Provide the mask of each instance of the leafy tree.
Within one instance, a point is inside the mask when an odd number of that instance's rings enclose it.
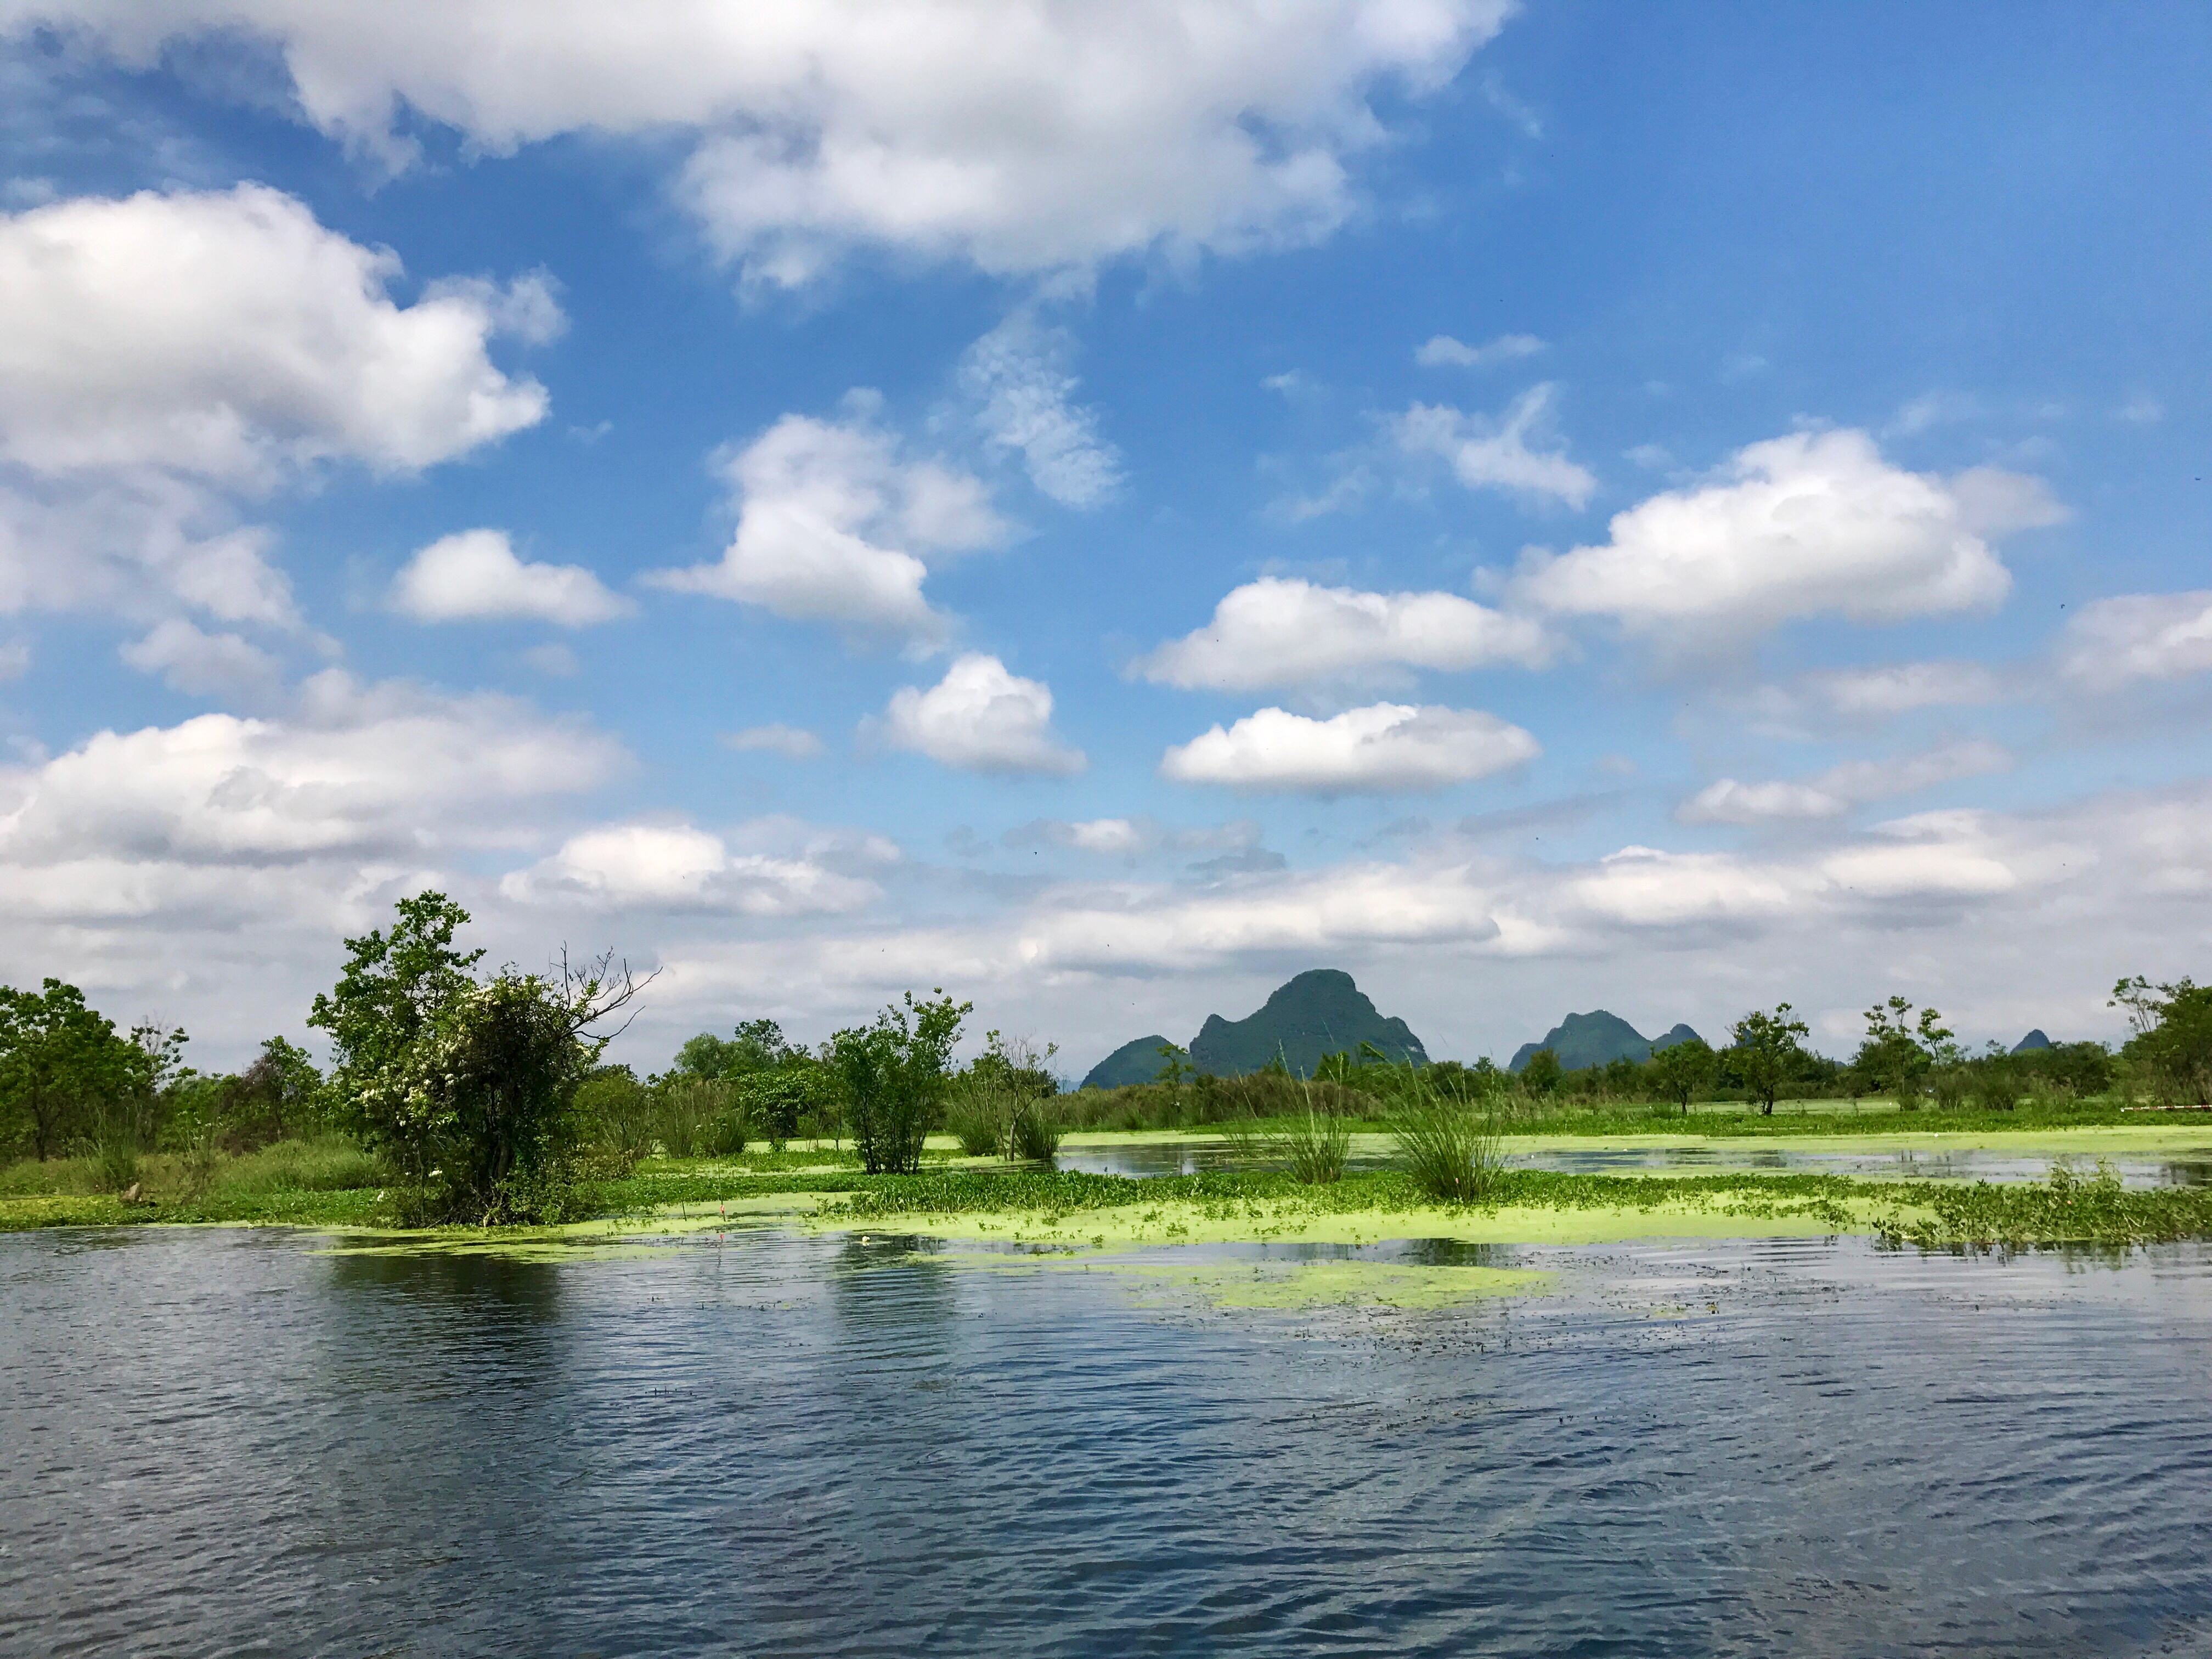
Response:
[[[307,1052],[281,1036],[266,1039],[258,1057],[242,1072],[223,1081],[222,1107],[230,1141],[243,1150],[304,1134],[321,1119],[324,1079]]]
[[[1777,1094],[1807,1057],[1800,1043],[1809,1033],[1807,1024],[1792,1018],[1792,1005],[1782,1001],[1771,1013],[1755,1009],[1731,1027],[1732,1047],[1727,1058],[1745,1087],[1760,1102],[1762,1115],[1771,1115]]]
[[[2198,987],[2186,975],[2175,982],[2154,985],[2140,975],[2116,983],[2112,1005],[2125,1008],[2135,1033],[2123,1048],[2123,1057],[2144,1070],[2160,1103],[2193,1104],[2212,1099],[2212,986]]]
[[[1912,1004],[1902,996],[1893,995],[1866,1012],[1866,1036],[1851,1065],[1875,1091],[1892,1095],[1901,1109],[1911,1109],[1917,1103],[1921,1081],[1939,1061],[1954,1064],[1958,1057],[1951,1043],[1953,1033],[1940,1024],[1941,1016],[1932,1006],[1920,1010],[1915,1024]]]
[[[842,1085],[856,1146],[867,1172],[917,1173],[926,1134],[939,1114],[947,1085],[951,1050],[972,1004],[957,1004],[939,988],[933,1000],[918,1001],[909,991],[900,1004],[885,1008],[872,1025],[838,1031],[830,1042],[830,1063]]]
[[[416,1219],[484,1222],[560,1218],[583,1128],[574,1109],[575,1092],[613,1034],[592,1036],[590,1029],[626,1005],[640,988],[609,956],[549,975],[521,975],[510,966],[481,984],[471,974],[484,952],[456,949],[453,938],[470,915],[445,895],[431,892],[399,901],[392,927],[347,941],[350,957],[333,992],[316,997],[309,1024],[331,1031],[337,1062],[334,1087],[362,1142],[385,1157],[408,1187]]]
[[[0,987],[0,1105],[9,1139],[28,1143],[35,1158],[56,1157],[77,1139],[94,1133],[94,1117],[103,1107],[133,1092],[144,1073],[145,1056],[132,1042],[118,1036],[112,1022],[87,1006],[81,989],[49,977],[38,993]]]
[[[1164,1063],[1156,1075],[1154,1081],[1176,1090],[1196,1073],[1196,1068],[1188,1062],[1188,1050],[1170,1042],[1159,1044],[1156,1051],[1162,1058]]]
[[[1717,1072],[1717,1060],[1712,1049],[1702,1038],[1692,1036],[1654,1052],[1645,1071],[1658,1097],[1679,1104],[1686,1117],[1696,1094],[1710,1086]]]
[[[1521,1073],[1522,1087],[1532,1094],[1548,1097],[1559,1089],[1565,1074],[1555,1052],[1543,1048],[1532,1055]]]
[[[351,955],[333,992],[316,995],[307,1024],[331,1033],[337,1086],[345,1097],[403,1063],[413,1046],[429,1034],[450,1002],[475,988],[471,972],[485,954],[482,949],[464,952],[453,948],[454,933],[471,920],[468,911],[441,893],[429,891],[397,902],[398,916],[388,934],[380,930],[344,942]]]

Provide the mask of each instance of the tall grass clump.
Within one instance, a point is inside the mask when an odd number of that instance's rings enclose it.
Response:
[[[1020,1100],[1014,1109],[1008,1137],[1009,1158],[1018,1160],[1048,1163],[1055,1158],[1062,1133],[1059,1115],[1052,1097],[1030,1096]]]
[[[1348,1158],[1352,1130],[1347,1117],[1325,1109],[1310,1100],[1303,1116],[1295,1116],[1273,1138],[1290,1174],[1302,1183],[1310,1185],[1333,1183],[1342,1179]]]
[[[969,1157],[995,1157],[1007,1152],[1011,1126],[1018,1103],[1015,1088],[998,1068],[970,1068],[954,1078],[948,1087],[945,1126]]]
[[[1431,1200],[1457,1203],[1478,1201],[1489,1193],[1503,1170],[1501,1086],[1494,1080],[1466,1074],[1448,1089],[1434,1086],[1410,1067],[1393,1130],[1397,1152],[1416,1188]]]

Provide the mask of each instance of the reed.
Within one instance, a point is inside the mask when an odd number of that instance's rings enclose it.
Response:
[[[1425,1195],[1439,1201],[1463,1203],[1480,1201],[1493,1189],[1503,1170],[1504,1122],[1497,1083],[1464,1080],[1460,1087],[1447,1090],[1432,1087],[1417,1071],[1407,1078],[1401,1111],[1392,1124],[1395,1146],[1414,1185]]]

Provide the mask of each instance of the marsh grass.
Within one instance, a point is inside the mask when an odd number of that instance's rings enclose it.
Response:
[[[1038,1163],[1049,1163],[1055,1158],[1062,1135],[1056,1104],[1052,1097],[1028,1097],[1018,1103],[1012,1119],[1007,1143],[1010,1158]]]
[[[1010,1127],[1018,1105],[1013,1088],[995,1070],[969,1070],[954,1079],[947,1094],[946,1128],[959,1142],[963,1153],[970,1157],[996,1157],[1008,1151]]]
[[[1504,1166],[1502,1147],[1504,1123],[1498,1085],[1477,1084],[1456,1091],[1432,1088],[1419,1073],[1409,1067],[1400,1114],[1392,1125],[1395,1145],[1416,1188],[1439,1201],[1464,1203],[1481,1201],[1494,1187]]]
[[[278,1141],[248,1153],[234,1154],[194,1146],[179,1152],[137,1154],[134,1175],[149,1200],[218,1205],[264,1198],[279,1193],[325,1193],[380,1188],[389,1180],[378,1160],[343,1136],[329,1134],[313,1138]],[[123,1189],[112,1184],[115,1171],[94,1156],[23,1161],[0,1170],[0,1198],[88,1196]]]

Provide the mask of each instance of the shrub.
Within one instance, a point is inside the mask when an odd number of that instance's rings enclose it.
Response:
[[[2006,1060],[1990,1056],[1974,1067],[1973,1085],[1975,1097],[1984,1109],[2008,1111],[2016,1109],[2023,1095],[2020,1072]]]
[[[658,1132],[653,1097],[627,1066],[599,1069],[577,1086],[574,1106],[579,1131],[617,1174],[627,1174],[652,1152]]]
[[[659,1091],[653,1119],[658,1141],[670,1158],[688,1159],[709,1152],[722,1152],[731,1132],[730,1120],[736,1118],[736,1146],[728,1150],[742,1153],[745,1134],[741,1116],[734,1109],[730,1085],[720,1080],[695,1077],[680,1077],[666,1080]]]
[[[843,1090],[848,1120],[865,1170],[869,1173],[917,1173],[928,1127],[941,1112],[947,1085],[948,1059],[970,1004],[957,1005],[939,989],[935,1000],[919,1002],[908,992],[902,1005],[885,1008],[872,1026],[838,1031],[831,1041],[830,1063]]]
[[[946,1109],[946,1128],[960,1143],[963,1152],[969,1157],[992,1157],[1008,1151],[1009,1128],[1018,1103],[1014,1089],[997,1073],[971,1070],[954,1079],[949,1090]]]
[[[1963,1107],[1973,1091],[1973,1079],[1965,1067],[1954,1065],[1936,1067],[1929,1075],[1929,1090],[1937,1109],[1954,1111]]]

